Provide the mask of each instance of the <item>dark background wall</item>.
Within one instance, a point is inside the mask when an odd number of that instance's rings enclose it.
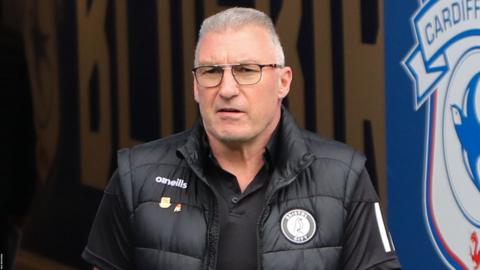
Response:
[[[143,1],[123,0],[85,0],[67,1],[45,0],[2,0],[2,23],[23,36],[31,88],[31,96],[36,142],[36,180],[38,187],[24,233],[18,269],[54,269],[87,268],[80,256],[104,188],[115,165],[115,154],[117,149],[158,138],[191,127],[197,116],[197,107],[193,99],[191,70],[197,30],[203,18],[230,6],[249,6],[262,10],[273,18],[285,49],[287,64],[293,67],[294,75],[292,90],[286,102],[301,126],[325,136],[350,143],[369,156],[368,166],[385,206],[386,202],[385,164],[383,40],[383,1],[369,0],[342,1],[334,0],[304,0],[292,1],[270,0],[245,1],[225,0],[147,0]]]

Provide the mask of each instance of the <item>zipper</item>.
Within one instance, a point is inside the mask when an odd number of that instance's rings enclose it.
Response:
[[[281,189],[287,186],[293,182],[301,172],[303,172],[306,168],[310,166],[314,159],[311,159],[307,162],[288,180],[282,183],[278,186],[268,195],[265,206],[261,211],[260,218],[257,224],[257,269],[260,270],[262,269],[262,260],[261,256],[262,252],[262,241],[263,235],[261,227],[267,218],[267,214],[271,212],[270,211],[272,200],[275,194]]]
[[[209,188],[212,195],[214,201],[212,210],[210,212],[209,210],[208,219],[210,226],[207,222],[207,257],[206,261],[203,265],[203,269],[215,269],[216,260],[218,245],[219,228],[218,213],[218,204],[216,196],[213,189],[207,181],[205,177],[200,174],[200,172],[190,159],[186,158],[187,163],[196,176]],[[218,229],[216,233],[217,237],[215,240],[214,235],[214,228]]]

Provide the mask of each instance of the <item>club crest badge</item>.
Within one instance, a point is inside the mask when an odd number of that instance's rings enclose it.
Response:
[[[294,209],[289,211],[284,214],[281,220],[281,230],[284,236],[291,242],[295,244],[303,244],[309,241],[314,235],[316,231],[316,224],[315,220],[311,214],[307,211],[302,209]]]
[[[159,206],[162,208],[169,208],[171,205],[171,198],[169,197],[162,197],[159,203]]]
[[[427,111],[427,125],[425,153],[423,199],[425,220],[437,252],[445,264],[456,269],[473,269],[479,265],[478,256],[466,240],[480,230],[480,15],[480,5],[474,1],[466,0],[425,0],[412,19],[413,31],[417,39],[417,43],[403,62],[403,66],[414,83],[414,110],[425,106]]]

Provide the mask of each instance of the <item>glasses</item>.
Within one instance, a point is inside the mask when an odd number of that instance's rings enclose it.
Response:
[[[237,83],[240,85],[252,85],[257,83],[261,80],[262,76],[262,69],[265,67],[277,68],[281,68],[284,66],[277,64],[227,64],[225,65],[221,65],[199,66],[192,69],[196,80],[199,85],[203,87],[215,87],[219,85],[222,81],[224,74],[224,70],[229,67],[231,70],[232,75]]]

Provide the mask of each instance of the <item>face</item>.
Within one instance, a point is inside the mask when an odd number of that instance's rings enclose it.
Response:
[[[255,85],[239,85],[232,75],[230,68],[225,69],[222,81],[219,86],[206,88],[201,86],[194,80],[194,96],[199,105],[200,111],[206,131],[210,138],[223,143],[248,143],[262,136],[270,136],[279,121],[281,113],[281,101],[288,93],[293,73],[289,67],[279,68],[265,67],[262,71],[262,79]],[[212,32],[206,34],[200,39],[197,58],[199,66],[207,65],[224,64],[254,63],[259,64],[277,64],[275,48],[268,32],[264,29],[257,26],[246,26],[239,29],[233,29],[222,32]]]

